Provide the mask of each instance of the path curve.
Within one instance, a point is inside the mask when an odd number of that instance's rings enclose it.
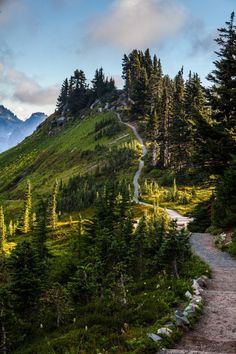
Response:
[[[139,165],[138,169],[135,174],[133,181],[134,189],[134,201],[139,204],[141,203],[139,199],[139,188],[140,190],[139,180],[142,170],[144,167],[144,159],[147,153],[147,149],[144,143],[142,138],[138,132],[135,126],[129,123],[125,122],[121,119],[121,115],[118,113],[117,112],[117,116],[120,122],[121,123],[132,129],[133,132],[135,136],[139,142],[142,148],[142,154],[139,160]],[[151,204],[146,204],[149,205]]]
[[[138,132],[135,126],[129,123],[125,122],[121,119],[121,115],[117,112],[116,114],[120,123],[125,125],[131,129],[139,142],[142,148],[142,154],[140,158],[139,159],[139,165],[138,169],[135,174],[133,181],[134,189],[134,201],[138,204],[144,205],[147,206],[152,206],[154,205],[148,203],[142,202],[139,198],[140,194],[139,190],[140,190],[139,180],[141,175],[141,173],[144,167],[144,159],[147,153],[147,149],[142,138]],[[179,227],[186,227],[187,225],[191,220],[190,218],[181,215],[177,212],[173,210],[169,209],[166,210],[171,219],[176,220]]]
[[[208,282],[208,286],[203,293],[204,303],[205,303],[202,317],[193,330],[186,333],[174,350],[166,350],[165,352],[169,354],[193,354],[214,353],[223,354],[227,353],[236,354],[236,261],[230,257],[230,255],[217,249],[214,244],[214,238],[211,234],[193,233],[191,239],[192,250],[207,263],[208,263],[212,271],[212,277]]]

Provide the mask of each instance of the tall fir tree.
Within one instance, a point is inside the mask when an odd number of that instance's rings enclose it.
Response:
[[[23,225],[23,233],[27,233],[30,231],[32,222],[32,196],[31,187],[31,183],[28,179],[27,184],[27,186],[25,194],[24,206]]]
[[[66,78],[63,83],[62,88],[61,86],[61,91],[57,101],[57,108],[59,113],[62,114],[63,112],[66,108],[68,101],[69,88],[68,79]]]
[[[56,180],[54,184],[52,194],[49,201],[48,208],[48,214],[49,212],[48,218],[49,222],[49,226],[54,230],[56,229],[58,216],[57,213],[57,204],[58,186],[58,181]]]
[[[212,87],[208,90],[208,99],[211,106],[211,119],[208,119],[201,114],[198,119],[196,139],[197,153],[195,158],[201,160],[201,168],[205,170],[208,176],[212,174],[222,176],[225,169],[229,166],[232,161],[232,157],[236,152],[236,83],[235,79],[236,75],[236,28],[234,24],[235,16],[233,12],[229,22],[226,22],[226,27],[218,29],[219,35],[216,40],[219,49],[216,52],[218,59],[214,62],[215,68],[207,78],[213,83]]]
[[[3,207],[1,205],[0,210],[0,256],[1,254],[3,255],[5,254],[6,240],[6,227],[4,213]]]
[[[213,84],[209,91],[209,96],[213,112],[213,118],[225,129],[233,129],[235,133],[236,125],[236,84],[235,80],[236,74],[236,38],[235,13],[232,12],[230,19],[226,24],[226,27],[218,29],[219,35],[215,42],[218,44],[218,50],[215,52],[218,58],[214,63],[215,67],[211,74],[208,75],[208,80],[212,82]]]

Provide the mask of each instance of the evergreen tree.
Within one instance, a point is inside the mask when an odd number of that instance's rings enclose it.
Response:
[[[38,218],[36,223],[35,226],[33,234],[33,244],[41,260],[42,261],[46,261],[46,259],[49,255],[49,253],[46,245],[47,235],[47,206],[45,201],[41,200],[39,207],[38,214]]]
[[[66,108],[68,101],[69,88],[68,79],[66,78],[63,83],[60,94],[57,101],[57,108],[59,113],[62,114]]]
[[[27,182],[27,187],[25,195],[24,206],[23,225],[23,233],[25,233],[25,234],[29,232],[31,228],[32,216],[32,201],[31,184],[29,180]]]
[[[6,228],[4,215],[4,211],[2,205],[0,208],[0,255],[4,255],[5,254],[6,238]]]
[[[219,49],[216,53],[219,59],[214,62],[215,68],[207,78],[213,83],[212,87],[208,90],[209,101],[211,105],[211,120],[202,114],[198,116],[196,134],[196,141],[197,153],[195,157],[195,161],[199,160],[201,169],[209,175],[213,174],[221,176],[232,161],[232,156],[236,151],[235,137],[236,131],[236,92],[235,87],[236,65],[236,29],[234,23],[234,13],[232,13],[230,21],[226,23],[226,27],[219,29],[219,37],[216,39]]]
[[[70,84],[68,100],[68,107],[71,113],[74,114],[78,113],[79,111],[87,106],[89,100],[88,87],[86,83],[86,78],[85,73],[81,70],[76,69],[74,73],[75,74],[71,77]]]
[[[149,109],[147,97],[148,97],[148,78],[147,73],[145,68],[141,68],[140,74],[139,78],[137,78],[134,84],[133,91],[132,99],[133,99],[135,103],[132,107],[132,114],[133,114],[137,117],[143,119],[144,121],[149,113]]]
[[[94,79],[92,80],[94,95],[95,93],[95,97],[100,99],[105,93],[106,91],[106,84],[105,77],[104,73],[103,68],[101,68],[96,70]]]
[[[13,237],[15,233],[13,221],[11,220],[10,220],[8,228],[10,237]]]
[[[189,234],[183,229],[178,231],[176,226],[174,222],[168,233],[166,234],[160,249],[160,262],[166,269],[171,271],[179,279],[179,268],[183,263],[186,258],[189,257],[190,253]]]
[[[172,97],[173,89],[173,83],[168,76],[165,76],[163,83],[163,92],[161,106],[161,111],[162,113],[160,123],[158,138],[157,140],[159,144],[160,148],[160,158],[159,163],[162,168],[165,168],[169,166],[170,160],[170,128],[173,121],[173,95]]]
[[[224,174],[220,181],[218,187],[217,185],[216,197],[213,204],[212,213],[212,221],[215,226],[223,228],[231,228],[236,226],[236,155],[233,160],[229,167],[225,170]]]
[[[48,207],[49,211],[48,220],[49,218],[49,226],[54,230],[56,229],[57,221],[57,204],[58,186],[58,181],[56,180],[54,184],[54,185],[51,197],[50,198]]]
[[[34,310],[35,311],[40,295],[42,291],[43,285],[42,279],[44,275],[44,269],[40,260],[39,256],[37,252],[29,241],[20,242],[12,252],[9,261],[9,265],[11,272],[11,284],[10,289],[14,297],[14,308],[21,318],[28,321],[32,314],[35,316]]]
[[[212,82],[213,84],[209,90],[211,106],[212,106],[214,119],[225,129],[233,129],[235,132],[236,122],[236,92],[235,87],[236,65],[236,27],[234,23],[235,17],[235,13],[233,12],[230,17],[230,21],[226,23],[226,27],[218,29],[219,35],[215,42],[218,44],[219,49],[215,52],[218,58],[214,63],[215,67],[211,74],[208,75],[208,80]]]

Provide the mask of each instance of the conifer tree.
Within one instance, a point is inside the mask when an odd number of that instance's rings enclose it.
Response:
[[[29,320],[29,316],[34,315],[35,317],[35,307],[39,300],[42,289],[44,284],[43,284],[42,280],[44,276],[44,268],[42,267],[42,263],[37,252],[29,241],[20,242],[12,252],[9,261],[9,265],[11,272],[11,284],[10,289],[14,297],[14,307],[17,314],[19,314],[20,318],[27,321]]]
[[[169,77],[165,76],[163,83],[164,86],[163,91],[161,106],[161,110],[162,112],[160,124],[158,137],[158,141],[160,148],[160,158],[159,162],[161,167],[164,168],[168,167],[170,162],[170,128],[173,121],[173,99],[172,95],[173,91],[173,84]]]
[[[212,82],[213,86],[209,89],[210,101],[212,106],[214,119],[225,129],[235,129],[236,125],[236,92],[235,87],[236,65],[236,27],[234,23],[235,19],[235,13],[232,12],[230,19],[226,24],[226,27],[218,29],[219,35],[215,42],[218,44],[218,51],[215,52],[218,58],[214,63],[215,67],[211,74],[208,75],[208,80]]]
[[[38,212],[38,218],[36,223],[35,221],[35,225],[33,235],[33,244],[39,256],[42,261],[45,261],[49,254],[46,244],[47,236],[47,206],[45,201],[41,199]]]
[[[23,233],[27,233],[30,231],[32,222],[32,201],[31,184],[29,180],[27,182],[27,187],[25,195],[24,206],[23,225]]]
[[[225,170],[230,164],[232,160],[232,156],[235,152],[236,116],[236,92],[235,87],[236,65],[236,28],[234,24],[235,15],[233,12],[229,21],[224,28],[219,29],[219,35],[216,41],[218,45],[218,51],[216,51],[217,59],[214,63],[215,68],[207,78],[213,83],[212,87],[208,90],[208,98],[211,105],[211,120],[202,114],[198,116],[195,141],[196,141],[197,152],[195,157],[195,161],[199,161],[199,169],[204,170],[207,175],[216,174],[214,175],[222,176]]]
[[[147,73],[145,68],[141,68],[140,74],[139,78],[135,81],[133,90],[133,94],[132,98],[135,102],[135,103],[132,107],[132,113],[137,117],[142,119],[146,119],[146,118],[149,113],[150,107],[149,108],[147,97],[148,99],[148,78]]]
[[[56,229],[57,221],[57,204],[58,186],[58,181],[56,180],[54,184],[54,185],[51,197],[50,198],[48,208],[49,206],[49,217],[48,215],[49,221],[49,226],[54,230]]]
[[[15,229],[14,231],[14,225],[12,220],[10,220],[8,228],[10,237],[13,237],[15,232],[14,233]]]
[[[68,80],[67,78],[66,78],[63,83],[62,88],[61,86],[61,91],[57,101],[57,107],[58,111],[60,114],[63,113],[64,109],[65,109],[68,102],[69,87]]]
[[[6,239],[6,228],[4,215],[4,211],[2,205],[0,208],[0,254],[4,254],[5,253]]]

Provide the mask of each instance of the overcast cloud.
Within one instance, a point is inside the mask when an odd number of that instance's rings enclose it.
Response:
[[[98,45],[109,45],[124,49],[143,48],[158,42],[169,36],[174,35],[182,29],[185,23],[186,16],[184,8],[175,1],[167,0],[115,0],[106,12],[97,18],[92,20],[89,25],[90,29],[89,36],[90,41]]]
[[[11,92],[12,97],[18,101],[24,103],[46,105],[55,104],[58,96],[59,90],[59,86],[55,85],[47,87],[43,87],[34,79],[29,77],[25,74],[15,69],[4,66],[2,62],[0,65],[1,81],[0,79],[1,86],[4,86],[4,83],[7,83]],[[4,92],[0,92],[1,95]]]

